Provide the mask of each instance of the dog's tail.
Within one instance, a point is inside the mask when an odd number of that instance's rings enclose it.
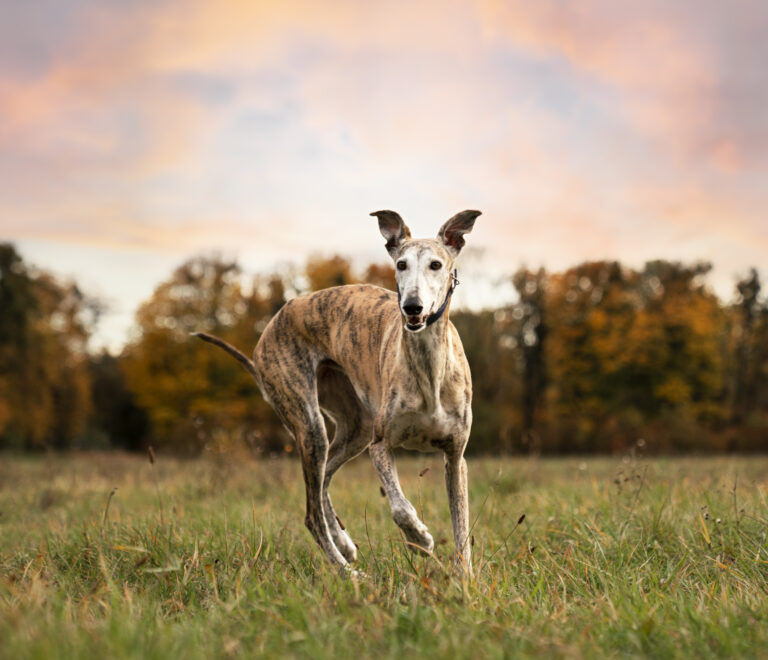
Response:
[[[216,345],[224,350],[234,357],[248,372],[256,381],[258,385],[261,382],[258,375],[253,361],[239,350],[227,342],[217,337],[201,332],[195,332],[190,334],[212,344]]]

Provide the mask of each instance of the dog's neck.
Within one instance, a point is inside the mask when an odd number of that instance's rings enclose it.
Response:
[[[414,333],[408,331],[403,328],[402,337],[402,352],[408,367],[408,373],[412,374],[423,396],[428,409],[432,410],[440,405],[440,391],[450,353],[450,334],[448,330],[448,323],[449,309],[446,309],[441,318],[420,332]]]

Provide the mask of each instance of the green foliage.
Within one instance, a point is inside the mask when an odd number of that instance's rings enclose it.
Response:
[[[759,657],[768,645],[768,521],[765,517],[768,482],[767,458],[693,460],[519,459],[470,460],[469,469],[476,577],[466,584],[451,566],[450,524],[439,456],[399,461],[403,485],[438,540],[435,559],[410,556],[391,518],[369,462],[362,459],[343,469],[332,486],[334,502],[360,549],[361,580],[343,579],[329,569],[302,523],[304,500],[299,464],[288,460],[252,461],[240,457],[211,461],[182,461],[159,455],[152,466],[147,460],[116,453],[28,459],[1,457],[0,464],[0,657],[293,657],[334,658],[350,654],[362,657],[502,658],[507,657]]]

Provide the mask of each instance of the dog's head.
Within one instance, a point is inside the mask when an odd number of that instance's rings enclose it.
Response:
[[[430,315],[437,313],[445,302],[453,286],[454,261],[465,244],[464,235],[472,230],[475,220],[482,212],[471,210],[462,211],[451,218],[440,228],[436,239],[412,239],[410,230],[396,212],[386,210],[370,213],[378,218],[380,231],[386,240],[386,248],[395,265],[400,307],[406,331],[419,332],[425,328]]]

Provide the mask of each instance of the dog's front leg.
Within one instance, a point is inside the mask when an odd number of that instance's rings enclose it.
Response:
[[[471,552],[469,536],[469,517],[467,479],[467,466],[462,451],[447,451],[445,455],[446,484],[455,543],[456,551],[456,559],[458,564],[468,576],[472,576]]]
[[[434,542],[425,525],[419,518],[415,509],[402,493],[392,452],[386,445],[384,441],[375,442],[369,446],[369,454],[388,498],[393,519],[405,535],[410,550],[423,554],[430,554],[434,548]]]

